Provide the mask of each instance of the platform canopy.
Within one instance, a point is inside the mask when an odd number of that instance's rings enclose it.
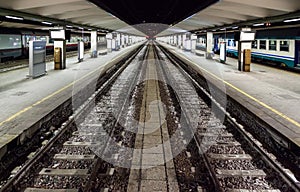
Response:
[[[35,0],[2,0],[0,4],[1,27],[13,27],[40,28],[51,27],[58,24],[72,26],[80,25],[86,29],[90,28],[95,29],[103,29],[103,32],[119,30],[136,34],[156,35],[154,33],[169,34],[187,31],[192,31],[210,28],[239,24],[243,22],[258,22],[259,20],[267,22],[270,18],[278,16],[285,16],[280,19],[292,19],[300,17],[299,11],[300,7],[299,0],[253,0],[249,1],[239,0],[156,0],[149,1],[133,0]],[[16,16],[25,20],[18,21],[14,18],[7,18],[7,16]],[[36,26],[38,22],[41,26]],[[147,23],[152,23],[146,27]],[[158,23],[163,25],[154,25]]]

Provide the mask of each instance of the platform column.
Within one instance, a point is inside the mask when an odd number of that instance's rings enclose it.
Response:
[[[91,56],[92,58],[96,58],[98,54],[98,43],[97,39],[98,41],[97,35],[97,31],[91,31]]]
[[[112,33],[108,33],[106,34],[107,46],[107,51],[108,53],[112,52],[112,36],[113,38]]]
[[[186,33],[185,36],[186,37],[185,42],[185,50],[187,51],[191,51],[191,33]]]
[[[120,33],[117,33],[116,40],[116,50],[119,50],[121,46],[121,37]]]
[[[196,53],[196,47],[197,35],[196,34],[192,34],[191,37],[191,51],[192,53]]]
[[[174,46],[177,46],[178,44],[177,39],[177,35],[175,35],[174,38]]]
[[[132,36],[128,36],[128,45],[130,46],[132,43]]]
[[[213,51],[212,52],[213,48],[213,33],[211,32],[207,32],[206,37],[207,37],[206,40],[207,38],[206,43],[206,59],[212,59]]]
[[[129,44],[129,36],[127,35],[125,35],[125,46],[128,46]]]
[[[121,34],[121,47],[123,47],[124,49],[125,45],[125,35],[123,34]]]
[[[54,43],[54,51],[57,48],[61,49],[60,50],[60,56],[61,60],[60,60],[61,62],[60,67],[55,68],[58,69],[65,69],[66,67],[66,41],[64,40],[55,40]]]
[[[178,35],[178,40],[177,47],[180,48],[181,46],[181,37],[182,39],[181,35],[182,34]]]
[[[185,50],[186,48],[186,34],[183,34],[182,37],[182,49]]]
[[[241,71],[245,71],[244,60],[244,50],[248,49],[249,50],[251,51],[251,43],[254,39],[255,33],[253,32],[251,32],[251,28],[242,28],[239,35],[238,47],[238,70]],[[252,34],[254,35],[251,35]]]

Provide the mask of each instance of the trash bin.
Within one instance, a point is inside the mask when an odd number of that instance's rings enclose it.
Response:
[[[92,50],[91,57],[93,58],[97,58],[97,51],[95,49],[93,52]]]
[[[250,72],[251,57],[251,50],[249,49],[245,49],[244,52],[244,71],[246,72]]]
[[[62,69],[62,63],[61,52],[61,48],[59,47],[55,47],[54,50],[54,68],[55,70]]]

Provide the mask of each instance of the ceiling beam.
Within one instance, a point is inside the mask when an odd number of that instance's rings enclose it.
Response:
[[[100,21],[104,19],[104,17],[107,21],[107,19],[116,20],[116,19],[111,16],[103,16],[95,14],[92,15],[79,17],[70,19],[73,22],[91,22]]]
[[[219,10],[229,11],[233,13],[242,14],[251,16],[259,18],[266,17],[270,15],[280,14],[284,14],[286,12],[270,9],[264,8],[247,5],[238,4],[229,2],[226,2],[222,1],[222,2],[217,4],[213,6],[214,9]]]
[[[202,14],[197,15],[194,17],[192,18],[195,19],[206,21],[213,23],[222,23],[226,24],[231,23],[238,21],[238,17],[237,19],[231,19],[225,18],[221,16],[218,16],[208,15],[204,13],[200,13]]]
[[[298,10],[300,7],[300,5],[299,0],[253,0],[249,1],[233,0],[222,0],[225,2],[233,2],[233,3],[246,5],[258,7],[270,9],[282,11],[288,12],[292,12]]]
[[[186,23],[197,26],[201,25],[202,26],[211,26],[224,24],[220,22],[215,22],[215,21],[213,22],[202,20],[194,18],[187,20]],[[184,21],[183,23],[185,23]]]
[[[33,13],[45,16],[49,16],[53,15],[60,14],[71,11],[75,12],[79,11],[83,9],[87,9],[92,7],[91,6],[87,4],[83,5],[73,4],[74,5],[64,4],[59,5],[61,6],[53,5],[45,7],[34,8],[25,10],[24,11]]]
[[[74,3],[84,1],[86,0],[10,0],[12,4],[12,8],[15,10],[22,10],[34,8],[43,7],[47,6],[56,5],[58,8],[60,5],[61,4],[70,3]]]
[[[89,9],[84,9],[76,11],[70,11],[60,14],[57,15],[57,18],[62,19],[68,19],[80,17],[84,16],[93,15],[94,15],[97,10],[98,9],[92,8],[87,8]],[[100,16],[102,14],[100,10],[99,13]],[[102,13],[105,14],[105,12]]]
[[[209,15],[221,17],[231,19],[238,20],[236,19],[243,21],[251,19],[255,19],[255,17],[251,16],[243,15],[245,14],[240,14],[229,11],[217,9],[209,8],[211,9],[207,9],[201,12],[200,13],[200,14],[204,14]]]

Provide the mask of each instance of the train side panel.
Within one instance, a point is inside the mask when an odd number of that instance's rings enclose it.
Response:
[[[22,42],[21,35],[17,34],[0,34],[0,61],[3,62],[22,56]]]
[[[251,54],[253,59],[256,60],[261,61],[259,60],[265,61],[269,61],[273,62],[278,65],[289,67],[294,67],[295,65],[295,40],[279,39],[260,39],[258,40],[257,41],[257,48],[252,47],[252,51]]]

